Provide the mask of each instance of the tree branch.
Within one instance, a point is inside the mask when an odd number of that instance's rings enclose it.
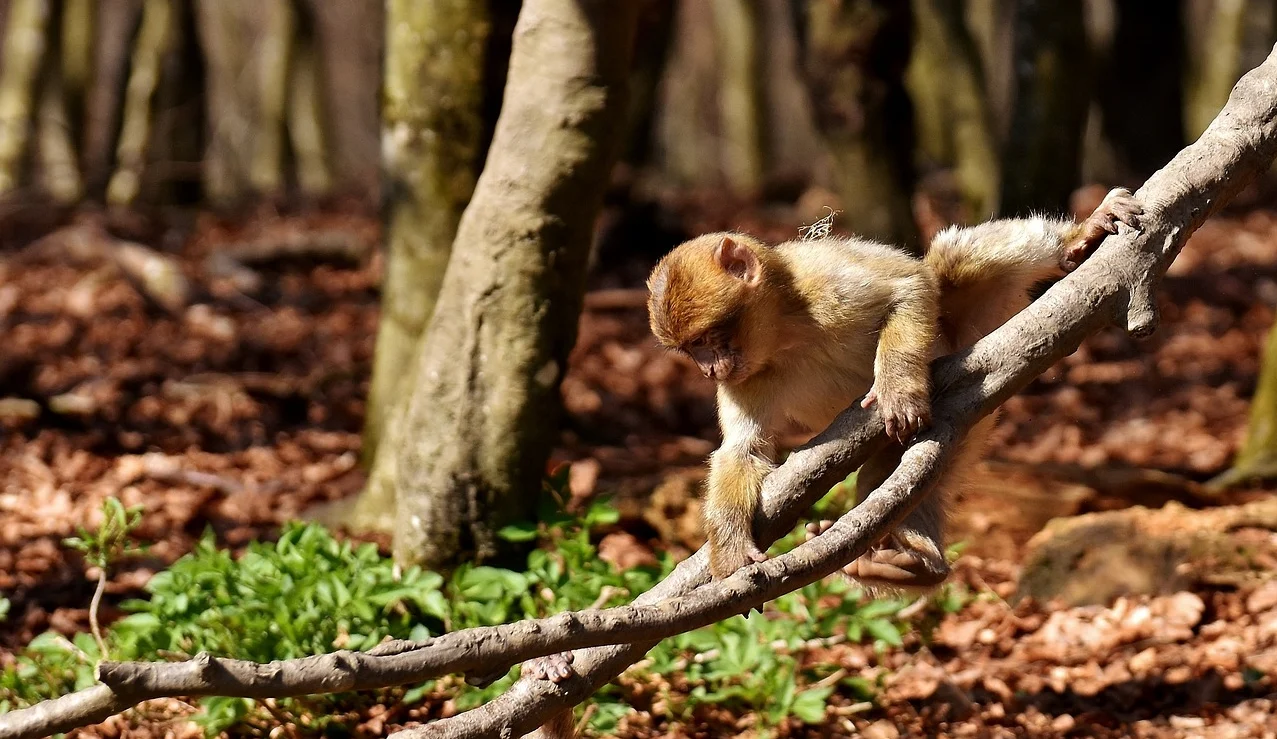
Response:
[[[1190,234],[1272,162],[1277,152],[1277,47],[1265,61],[1238,81],[1227,104],[1204,134],[1149,179],[1136,194],[1143,204],[1142,231],[1107,238],[1093,256],[1014,318],[968,350],[937,362],[932,428],[909,448],[897,472],[822,537],[849,531],[848,519],[860,520],[866,537],[888,527],[870,526],[873,518],[902,515],[926,490],[904,491],[903,496],[892,484],[908,465],[939,465],[944,458],[938,448],[929,459],[925,451],[946,445],[980,416],[988,413],[1105,325],[1116,322],[1137,338],[1151,334],[1157,326],[1156,286]],[[411,730],[412,737],[521,736],[584,699],[643,656],[656,642],[647,642],[593,649],[576,654],[573,665],[578,677],[563,685],[523,678],[499,698],[473,710]],[[865,458],[867,437],[880,437],[881,422],[875,413],[870,419],[854,407],[768,477],[764,487],[761,530],[767,545],[792,528],[800,514]],[[686,593],[708,579],[704,549],[680,565],[670,577],[634,601],[646,604]]]
[[[420,643],[390,642],[364,654],[346,651],[265,665],[200,655],[183,663],[101,663],[98,686],[0,716],[0,739],[43,736],[90,724],[150,698],[181,695],[230,695],[259,698],[366,689],[420,681],[451,672],[491,674],[520,661],[569,649],[592,647],[575,655],[576,677],[561,685],[526,678],[486,706],[400,734],[414,737],[518,736],[583,700],[662,639],[740,613],[839,569],[899,522],[942,473],[954,447],[968,428],[1102,327],[1115,321],[1135,335],[1147,335],[1156,324],[1155,287],[1189,235],[1277,155],[1277,51],[1239,82],[1225,109],[1202,137],[1151,178],[1137,194],[1145,208],[1142,233],[1125,230],[1108,240],[1072,275],[1051,288],[1031,306],[969,350],[937,362],[933,426],[910,444],[898,468],[876,491],[822,535],[784,555],[707,585],[706,553],[701,550],[631,605],[456,632]],[[882,424],[876,413],[853,407],[769,476],[764,487],[761,534],[767,545],[789,531],[811,504],[882,444]]]

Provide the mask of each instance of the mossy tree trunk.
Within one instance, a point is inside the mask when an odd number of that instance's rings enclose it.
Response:
[[[556,440],[561,402],[559,387],[577,331],[592,229],[623,133],[626,110],[625,90],[632,56],[637,4],[595,0],[526,0],[516,26],[505,98],[484,169],[459,225],[452,256],[431,321],[419,350],[416,384],[404,418],[398,460],[396,560],[442,567],[466,559],[486,559],[499,551],[499,528],[533,516],[549,452]]]
[[[1041,0],[1018,0],[1016,5],[1014,53],[1015,84],[1014,107],[1003,156],[1001,211],[1011,216],[1033,211],[1063,212],[1080,180],[1082,136],[1090,101],[1088,49],[1082,3]]]
[[[464,0],[388,0],[386,7],[386,50],[382,115],[384,202],[388,260],[363,439],[364,462],[372,466],[368,485],[344,523],[353,528],[393,529],[399,441],[396,427],[412,388],[421,335],[432,314],[445,273],[460,217],[473,192],[480,160],[484,61],[490,26],[486,4]]]
[[[913,22],[910,3],[893,0],[806,0],[797,20],[804,49],[804,68],[817,124],[831,153],[846,226],[861,235],[918,249],[918,232],[912,209],[914,135],[913,110],[903,81],[912,48]]]

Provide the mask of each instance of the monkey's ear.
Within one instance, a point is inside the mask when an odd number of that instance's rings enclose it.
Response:
[[[731,275],[749,284],[756,284],[760,277],[760,265],[756,254],[746,246],[728,236],[724,236],[715,248],[715,257],[720,266]]]

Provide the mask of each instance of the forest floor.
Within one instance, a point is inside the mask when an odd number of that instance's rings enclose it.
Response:
[[[111,495],[146,509],[137,537],[150,544],[148,558],[113,571],[102,613],[108,622],[156,571],[189,551],[208,527],[226,547],[269,536],[313,504],[357,494],[365,478],[356,461],[378,315],[378,222],[364,213],[337,210],[288,216],[266,210],[233,225],[202,215],[183,230],[148,242],[175,255],[191,287],[189,308],[167,309],[75,243],[93,233],[65,230],[32,245],[7,245],[0,255],[0,396],[36,402],[4,408],[0,450],[0,590],[12,607],[0,628],[0,662],[44,630],[84,632],[93,584],[82,560],[59,545]],[[1095,337],[1006,405],[994,439],[995,474],[965,494],[954,537],[967,542],[956,579],[999,597],[975,599],[940,624],[934,642],[877,654],[868,646],[838,644],[810,656],[871,677],[886,670],[886,689],[869,709],[835,694],[840,720],[818,727],[782,726],[787,736],[982,736],[1277,737],[1277,582],[1253,586],[1195,584],[1181,592],[1084,607],[1007,601],[1013,594],[1026,543],[1051,517],[1178,500],[1191,508],[1206,505],[1197,495],[1135,488],[1105,472],[1149,468],[1198,482],[1226,469],[1242,441],[1260,355],[1277,303],[1277,213],[1258,208],[1210,221],[1194,236],[1163,284],[1163,327],[1141,345],[1112,329]],[[573,497],[612,493],[636,545],[685,553],[699,544],[693,484],[716,436],[711,385],[692,368],[658,350],[649,334],[638,288],[650,262],[676,235],[614,219],[604,221],[613,237],[602,253],[564,389],[570,420],[555,457],[570,463]],[[793,215],[691,205],[681,212],[680,228],[689,234],[727,226],[785,239],[800,225]],[[750,719],[719,712],[678,728],[629,722],[632,736],[715,736],[732,734]],[[289,257],[287,244],[329,243],[325,253]],[[160,736],[173,728],[143,723],[126,731],[131,736]],[[1083,494],[1061,494],[1060,474],[1082,482]],[[1218,500],[1233,504],[1268,494],[1251,489]],[[1256,551],[1277,550],[1277,536],[1261,531]]]

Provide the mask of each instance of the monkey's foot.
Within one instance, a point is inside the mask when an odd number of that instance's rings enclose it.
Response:
[[[1142,206],[1129,190],[1122,188],[1113,188],[1106,196],[1102,202],[1081,226],[1079,238],[1077,242],[1068,246],[1059,266],[1066,272],[1074,271],[1103,240],[1109,234],[1117,234],[1119,222],[1135,229],[1139,229],[1140,221],[1139,217],[1144,212]]]
[[[861,407],[867,408],[872,405],[878,404],[887,435],[898,442],[903,443],[930,423],[930,396],[925,393],[905,393],[879,388],[879,383],[876,381],[861,402]]]
[[[939,561],[913,550],[896,548],[879,544],[842,569],[844,574],[864,584],[882,586],[892,589],[927,589],[940,584],[947,578],[950,568],[943,558]],[[806,541],[826,532],[834,524],[829,519],[805,524]],[[891,541],[894,537],[888,536],[885,541]]]
[[[565,682],[576,675],[575,670],[571,665],[574,660],[574,654],[570,651],[536,658],[523,663],[520,670],[521,677],[530,677],[534,679],[549,680],[557,684]]]
[[[916,552],[883,547],[872,550],[861,556],[843,570],[849,576],[863,583],[906,589],[923,589],[937,586],[947,578],[949,571],[948,563],[935,563]]]
[[[750,537],[730,539],[716,543],[711,541],[709,568],[714,579],[723,579],[730,576],[743,567],[767,561],[768,555],[760,550]]]

